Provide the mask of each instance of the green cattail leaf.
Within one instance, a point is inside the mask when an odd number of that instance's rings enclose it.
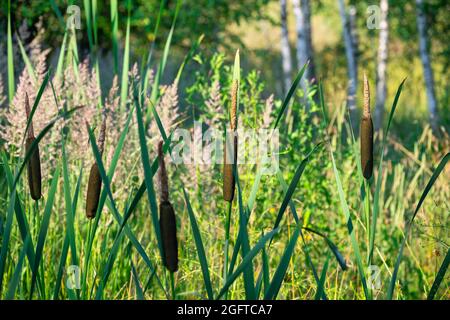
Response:
[[[321,297],[324,292],[324,287],[326,279],[326,275],[330,258],[330,254],[328,252],[327,257],[327,258],[323,267],[320,278],[319,283],[319,285],[315,296],[315,300],[320,300]]]
[[[208,297],[211,301],[213,298],[213,291],[211,283],[207,260],[202,239],[198,225],[193,211],[189,199],[189,197],[185,189],[183,187],[183,191],[187,209],[193,234],[198,256],[202,271],[205,287]]]
[[[37,79],[35,71],[31,62],[27,55],[22,43],[18,34],[16,32],[16,38],[19,45],[20,51],[29,75],[35,84],[37,81]]]
[[[177,3],[174,16],[172,23],[171,28],[167,37],[161,60],[157,70],[153,85],[150,99],[150,103],[153,105],[157,104],[159,93],[159,88],[160,82],[164,73],[169,53],[176,22],[182,2],[181,0],[177,0]],[[151,114],[147,113],[147,121],[151,120],[150,119],[150,115]],[[158,27],[159,25],[159,19],[158,21]],[[149,112],[151,111],[149,108]],[[161,6],[160,9],[161,11]]]
[[[280,110],[277,117],[276,121],[275,121],[273,129],[276,129],[293,95],[296,90],[298,85],[300,82],[309,63],[306,63],[299,72],[296,77],[283,102]]]
[[[123,57],[122,74],[121,82],[120,107],[123,111],[127,102],[128,88],[128,75],[129,67],[130,45],[130,10],[128,10],[127,25],[126,30],[125,45],[125,49]]]
[[[273,229],[278,228],[284,213],[289,203],[296,188],[301,177],[312,154],[317,151],[322,143],[319,143],[311,150],[301,162],[297,168],[293,178],[285,195],[281,206],[278,213]]]
[[[366,299],[370,299],[370,294],[368,289],[363,265],[358,242],[356,238],[355,232],[348,205],[345,196],[339,172],[337,168],[336,163],[333,152],[330,146],[330,156],[332,161],[332,165],[338,191],[341,208],[344,214],[345,219],[352,246],[354,253],[357,266]],[[323,98],[323,89],[321,85],[319,85],[319,91],[322,98],[320,99],[321,109],[323,114],[323,118],[324,126],[327,127],[328,125],[326,118],[325,104],[325,100]]]
[[[15,93],[15,89],[14,66],[14,61],[13,44],[12,40],[11,21],[11,5],[10,0],[8,0],[8,4],[7,25],[7,54],[8,76],[8,93],[9,103],[11,103],[14,97]]]
[[[2,237],[2,244],[0,252],[0,296],[1,298],[1,293],[3,286],[2,286],[7,256],[12,228],[14,209],[16,198],[16,191],[17,190],[13,189],[9,196],[9,202],[8,207],[6,213],[6,220]]]
[[[131,260],[131,267],[132,271],[133,279],[135,286],[137,300],[145,300],[144,295],[144,293],[141,286],[138,275],[133,262]]]
[[[450,263],[450,249],[448,249],[445,257],[444,260],[441,265],[433,283],[429,293],[427,297],[428,300],[433,300],[443,279]]]
[[[25,140],[25,136],[26,137],[36,110],[39,104],[41,98],[46,87],[48,83],[51,70],[49,69],[46,74],[40,87],[37,94],[29,115],[27,119],[27,123],[24,131],[23,140]]]
[[[14,208],[16,214],[15,214],[21,236],[22,240],[25,241],[28,237],[30,240],[30,245],[27,249],[27,258],[30,265],[34,265],[35,255],[33,243],[32,239],[30,235],[30,229],[27,217],[20,201],[19,197],[16,194]],[[16,186],[15,177],[20,177],[19,170],[14,175],[12,174],[5,151],[3,151],[2,156],[3,166],[9,188],[11,194],[16,191]]]
[[[67,43],[68,32],[66,29],[65,31],[62,44],[61,46],[57,64],[55,75],[56,79],[62,79],[63,74],[64,60]]]
[[[50,188],[48,192],[48,198],[45,206],[44,213],[42,219],[37,243],[36,248],[36,252],[34,265],[32,271],[32,279],[30,293],[30,298],[32,298],[34,290],[37,277],[38,268],[41,261],[44,246],[47,235],[48,227],[50,222],[50,218],[57,189],[60,170],[58,165],[54,172]]]
[[[114,64],[114,73],[117,74],[118,72],[118,63],[119,59],[118,46],[118,1],[116,0],[111,0],[110,3],[110,10],[111,22],[112,30],[111,34],[112,38],[112,44]]]
[[[144,171],[144,175],[147,192],[148,202],[149,200],[152,221],[155,232],[159,250],[161,257],[163,257],[163,251],[161,235],[159,223],[158,218],[158,210],[155,193],[152,180],[154,173],[150,165],[149,154],[147,146],[146,139],[145,130],[143,122],[141,108],[139,104],[135,98],[136,106],[136,114],[138,126],[138,130],[139,140],[141,152],[141,158]]]
[[[254,258],[261,250],[265,246],[266,242],[272,238],[278,231],[277,229],[271,231],[262,237],[260,239],[250,251],[244,256],[240,265],[236,269],[230,276],[220,291],[216,298],[217,300],[221,298],[225,293],[228,289],[240,275],[244,270],[250,264]]]
[[[391,110],[389,115],[388,122],[383,138],[381,147],[380,160],[378,168],[378,175],[375,189],[373,209],[372,216],[372,220],[370,229],[369,250],[369,264],[372,259],[374,248],[376,230],[378,214],[380,209],[379,200],[380,196],[382,179],[383,167],[383,161],[384,157],[385,149],[387,145],[387,139],[396,108],[402,91],[403,86],[406,80],[406,77],[401,83],[397,90]]]
[[[28,247],[30,243],[30,239],[28,236],[25,241],[15,268],[14,273],[10,282],[8,286],[8,290],[5,297],[5,300],[10,300],[14,299],[15,293],[18,286],[20,282],[24,260],[27,250]]]
[[[279,264],[273,277],[269,287],[265,294],[264,299],[267,300],[271,300],[276,299],[276,295],[277,296],[284,278],[297,242],[298,238],[300,234],[300,230],[297,226],[291,238],[288,242]]]
[[[388,300],[392,300],[400,264],[403,253],[404,248],[411,229],[412,225],[417,214],[428,194],[431,189],[441,173],[450,159],[450,153],[447,153],[433,172],[432,176],[426,186],[424,190],[413,214],[410,220],[407,225],[404,233],[404,237],[402,242],[400,248],[396,261],[392,275],[389,287],[387,296]]]

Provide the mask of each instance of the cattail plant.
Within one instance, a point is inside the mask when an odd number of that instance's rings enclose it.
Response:
[[[41,199],[41,167],[40,160],[39,147],[37,144],[35,149],[32,153],[30,158],[27,164],[28,174],[28,181],[30,192],[32,199],[37,200]],[[27,134],[26,143],[26,154],[30,150],[32,145],[35,140],[34,131],[32,121],[30,121]],[[25,107],[26,115],[27,119],[30,119],[30,108],[28,95],[29,94],[25,93]]]
[[[172,273],[178,271],[178,245],[177,240],[176,219],[173,207],[169,200],[168,178],[164,160],[163,141],[158,144],[159,176],[160,194],[160,203],[159,207],[160,217],[160,227],[163,249],[163,262],[167,269]]]
[[[365,179],[370,179],[372,175],[373,169],[373,126],[372,119],[370,111],[370,92],[368,80],[365,73],[364,75],[364,87],[363,91],[364,95],[364,101],[363,112],[360,124],[360,141],[361,163],[362,172]]]
[[[101,182],[101,177],[97,163],[94,163],[91,167],[89,176],[87,192],[86,201],[86,218],[91,219],[95,217],[98,207],[102,181]],[[102,112],[102,121],[99,135],[97,144],[101,155],[103,154],[105,140],[106,130],[106,108],[104,108]]]
[[[224,149],[223,185],[223,196],[225,201],[232,202],[234,197],[235,189],[235,185],[234,166],[237,162],[237,148],[238,140],[236,131],[237,129],[237,115],[239,88],[239,52],[237,52],[236,56],[233,79],[231,90],[230,124],[230,127],[233,134],[233,146],[230,146],[230,142],[227,134]]]

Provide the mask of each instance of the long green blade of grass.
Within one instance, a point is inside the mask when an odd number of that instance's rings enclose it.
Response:
[[[297,242],[298,238],[300,234],[300,230],[298,226],[296,226],[295,230],[291,238],[288,242],[285,249],[278,266],[273,277],[269,287],[265,294],[264,299],[267,300],[271,300],[276,299],[276,295],[277,296],[284,278]]]
[[[30,60],[27,55],[22,43],[18,34],[16,32],[16,38],[19,45],[19,48],[26,67],[29,75],[35,84],[37,81],[37,79],[35,71],[33,66]]]
[[[183,188],[184,195],[187,209],[189,216],[191,226],[197,251],[202,271],[205,287],[208,297],[211,301],[213,298],[213,291],[211,283],[210,275],[208,267],[208,264],[204,248],[203,243],[196,219],[190,203],[188,195],[185,189]]]
[[[9,196],[9,202],[7,210],[6,221],[4,228],[4,231],[2,235],[2,240],[1,244],[2,244],[0,252],[0,296],[1,298],[3,280],[8,251],[10,238],[11,234],[14,214],[14,209],[16,197],[16,191],[17,190],[13,189]]]
[[[17,288],[19,284],[22,273],[23,265],[25,256],[29,245],[30,239],[28,236],[25,241],[15,268],[14,273],[12,279],[9,284],[7,293],[5,297],[6,300],[10,300],[14,299],[15,293]]]
[[[9,103],[11,103],[14,97],[15,93],[15,89],[14,66],[14,59],[12,38],[11,23],[11,5],[10,0],[8,0],[8,6],[7,29],[7,53],[8,75],[8,93]]]
[[[428,300],[433,300],[435,296],[442,281],[443,280],[447,270],[450,263],[450,249],[448,249],[445,257],[444,260],[441,265],[433,283],[429,293],[427,297]]]
[[[290,101],[300,82],[309,63],[306,63],[301,69],[298,73],[285,98],[282,105],[277,117],[277,118],[274,124],[274,129],[276,129],[285,111],[288,106]]]
[[[403,251],[413,223],[416,216],[431,189],[441,173],[450,159],[450,153],[447,153],[433,172],[433,174],[426,186],[424,190],[413,214],[406,227],[403,240],[401,244],[392,275],[389,287],[387,296],[388,300],[392,300],[395,288],[395,286],[402,256],[403,256]]]
[[[130,4],[129,0],[128,1],[128,13],[126,30],[125,43],[125,47],[124,52],[122,69],[121,88],[120,100],[121,104],[120,103],[121,110],[124,110],[125,106],[127,102],[128,88],[128,76],[129,66],[130,44]]]
[[[50,69],[49,69],[45,76],[36,96],[35,100],[26,123],[27,123],[24,132],[22,142],[25,140],[28,130],[32,122],[34,115],[39,104],[40,100],[47,85],[49,80],[50,73]]]
[[[118,1],[116,0],[111,0],[110,3],[110,10],[111,22],[112,30],[111,34],[112,38],[112,44],[114,67],[114,73],[117,74],[119,68],[118,63],[119,59],[118,48]]]
[[[383,163],[384,153],[387,143],[387,139],[392,121],[403,86],[406,80],[406,77],[401,83],[399,87],[395,96],[388,120],[388,122],[383,138],[381,149],[379,166],[378,170],[378,174],[375,191],[374,198],[373,212],[370,229],[369,236],[370,234],[368,265],[371,265],[373,255],[378,214],[380,205],[379,202],[381,187],[383,167]]]
[[[368,289],[363,265],[358,242],[356,236],[352,220],[347,202],[345,196],[339,172],[337,168],[336,163],[333,152],[330,145],[329,147],[333,170],[336,182],[341,208],[344,214],[348,231],[350,237],[351,243],[353,249],[358,270],[366,299],[370,299],[370,294]],[[323,116],[324,126],[327,127],[325,105],[323,97],[323,89],[321,85],[319,85],[319,88],[321,100],[320,103]]]
[[[53,177],[50,188],[48,193],[48,197],[44,211],[36,247],[35,259],[32,274],[32,279],[30,293],[30,298],[32,298],[35,286],[39,265],[41,261],[42,257],[43,250],[47,234],[50,218],[57,189],[58,182],[60,170],[58,166],[54,172]]]
[[[150,165],[149,154],[146,141],[146,137],[145,132],[141,109],[139,103],[136,103],[136,114],[138,126],[138,131],[141,153],[141,158],[144,171],[145,182],[147,191],[147,195],[150,206],[151,216],[155,232],[159,250],[161,257],[163,257],[163,252],[161,236],[158,214],[158,210],[154,188],[152,179],[154,174]]]
[[[267,241],[271,239],[278,231],[277,229],[271,231],[262,237],[260,239],[255,245],[242,260],[241,264],[237,267],[235,271],[231,274],[215,299],[220,299],[239,276],[244,270],[252,261],[254,258],[261,250],[265,245]]]

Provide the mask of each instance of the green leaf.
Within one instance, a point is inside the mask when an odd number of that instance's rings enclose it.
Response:
[[[415,218],[423,203],[432,187],[450,159],[450,153],[447,153],[443,158],[433,173],[423,192],[414,212],[414,213],[406,227],[403,240],[398,254],[392,275],[388,291],[388,300],[392,300],[395,288],[396,281],[403,252],[408,236]]]
[[[294,232],[286,247],[279,264],[273,277],[269,287],[265,295],[264,300],[271,300],[275,299],[280,289],[286,273],[288,266],[296,245],[298,238],[300,234],[300,230],[297,226]]]
[[[450,263],[450,249],[448,249],[445,257],[436,276],[434,281],[427,298],[429,300],[433,300],[441,283],[444,278],[446,272]]]
[[[12,279],[9,284],[7,293],[5,297],[5,300],[10,300],[14,299],[15,293],[20,281],[21,276],[23,267],[24,260],[29,244],[29,237],[27,237],[25,241],[18,260]]]
[[[50,218],[57,189],[60,170],[59,165],[55,170],[53,176],[50,188],[48,192],[48,198],[45,207],[43,217],[41,223],[38,239],[36,247],[35,259],[33,268],[32,273],[32,279],[30,293],[30,299],[33,295],[34,289],[37,276],[38,270],[42,257],[43,250],[47,234]]]
[[[248,253],[242,260],[241,264],[237,267],[235,271],[231,274],[216,298],[217,300],[221,298],[229,288],[244,270],[250,264],[254,258],[264,246],[268,240],[272,238],[278,231],[278,229],[275,229],[264,235]]]
[[[308,65],[308,63],[306,63],[298,73],[282,104],[281,108],[279,112],[276,120],[273,129],[276,129],[286,109],[287,108],[292,97],[297,88],[298,85],[303,76],[306,69]]]
[[[207,260],[199,228],[189,200],[188,194],[187,194],[185,189],[183,187],[183,191],[188,212],[191,226],[198,255],[202,271],[205,286],[206,292],[207,290],[208,299],[213,300],[213,292],[210,277]]]
[[[373,208],[371,225],[369,235],[370,233],[369,248],[369,256],[368,265],[371,265],[372,258],[373,256],[375,237],[377,223],[377,219],[379,211],[379,200],[380,196],[382,179],[383,165],[384,152],[387,144],[387,139],[392,120],[394,115],[401,92],[404,84],[406,80],[406,77],[401,83],[397,91],[390,113],[387,126],[384,134],[381,149],[379,166],[378,170],[378,174],[375,191],[374,198],[374,204]]]

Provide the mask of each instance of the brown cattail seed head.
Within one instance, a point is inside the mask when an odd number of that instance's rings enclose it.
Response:
[[[231,139],[226,139],[225,146],[224,155],[223,180],[223,196],[225,201],[232,202],[234,198],[235,188],[235,184],[234,167],[237,162],[237,148],[238,140],[236,135],[234,135],[233,144],[231,143]]]
[[[36,147],[32,153],[30,158],[27,164],[28,176],[28,182],[31,196],[33,200],[39,200],[41,197],[41,170],[39,150],[39,146],[37,144]],[[26,151],[27,154],[36,138],[32,137],[26,139]]]
[[[160,216],[160,228],[163,247],[164,254],[163,257],[163,262],[167,269],[171,272],[176,272],[178,269],[178,246],[176,230],[176,220],[174,210],[170,202],[166,201],[166,202],[162,201],[159,206]]]
[[[372,175],[373,171],[373,125],[370,110],[370,92],[368,80],[364,73],[364,107],[362,116],[360,124],[360,138],[361,166],[363,175],[365,179],[370,179]]]
[[[37,144],[35,149],[32,153],[30,158],[27,164],[28,178],[28,182],[31,196],[33,200],[39,200],[41,197],[41,169],[40,160],[39,147]],[[31,121],[27,132],[26,145],[26,153],[28,153],[32,145],[35,140],[33,126]],[[29,100],[27,92],[25,92],[25,109],[27,121],[30,117],[30,109]]]
[[[86,217],[90,219],[95,218],[98,207],[99,200],[101,188],[101,177],[97,163],[94,163],[91,167],[89,176],[87,193],[86,202]]]
[[[174,210],[169,200],[168,177],[164,159],[163,145],[163,141],[159,141],[158,147],[159,175],[158,174],[160,189],[160,206],[159,204],[160,217],[159,221],[163,248],[163,263],[170,272],[176,272],[178,269],[178,245],[177,240],[176,219]]]
[[[89,176],[87,192],[86,199],[86,217],[90,219],[95,218],[98,207],[101,189],[102,182],[101,177],[97,163],[94,163],[91,167]],[[97,145],[99,149],[100,155],[102,155],[104,150],[104,146],[106,131],[106,108],[104,108],[102,114],[102,121],[98,138]],[[87,127],[89,125],[86,123]]]
[[[232,202],[234,197],[235,187],[234,167],[237,162],[237,136],[236,132],[237,126],[237,116],[239,84],[238,80],[234,79],[232,84],[231,93],[230,123],[230,127],[233,133],[233,139],[232,141],[228,135],[227,136],[224,147],[224,151],[223,184],[223,196],[225,201]]]

